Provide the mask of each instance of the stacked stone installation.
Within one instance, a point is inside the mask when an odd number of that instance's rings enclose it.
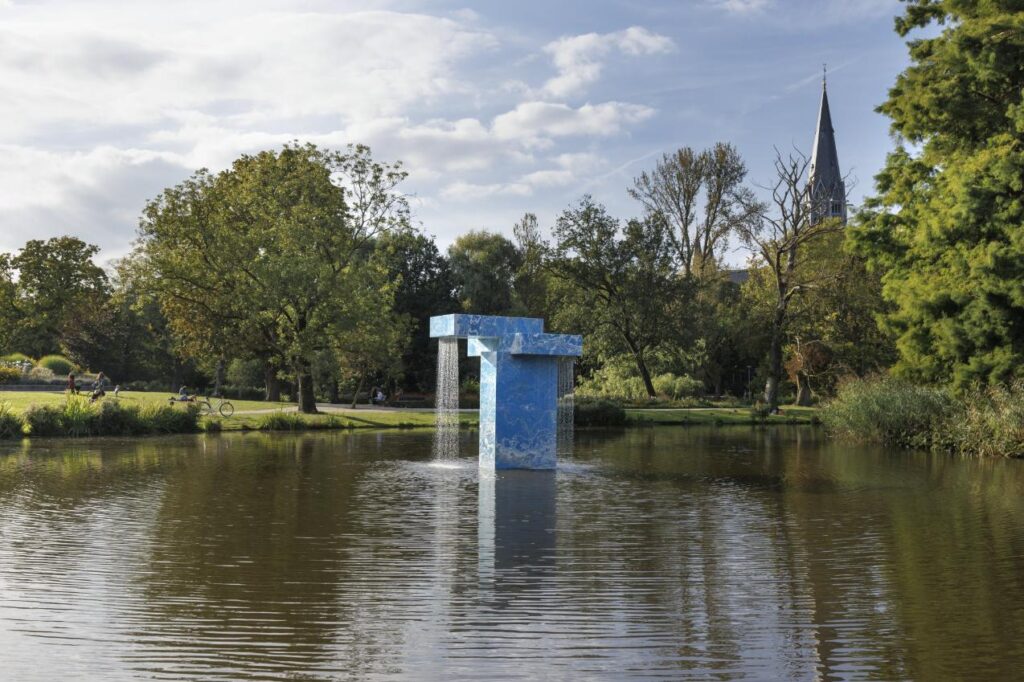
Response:
[[[574,335],[545,334],[542,319],[453,314],[431,317],[430,336],[434,338],[468,338],[467,355],[481,358],[480,381],[480,426],[479,465],[487,469],[554,469],[556,465],[558,382],[559,358],[578,357],[582,352],[582,337]]]

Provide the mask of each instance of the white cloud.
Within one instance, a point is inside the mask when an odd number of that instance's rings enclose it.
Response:
[[[591,33],[561,38],[548,44],[544,49],[551,57],[559,74],[544,83],[541,93],[550,97],[562,98],[583,92],[587,86],[599,79],[604,65],[604,58],[615,49],[632,56],[666,53],[674,49],[674,43],[670,38],[652,32],[642,27],[634,26],[618,32],[603,34]]]
[[[774,25],[803,30],[811,27],[841,24],[847,22],[886,16],[894,16],[902,11],[899,0],[709,0],[712,6],[738,17],[755,17],[759,20],[768,19]]]
[[[765,9],[769,4],[769,0],[714,0],[713,4],[732,14],[737,14],[742,15],[758,13]]]
[[[513,110],[496,117],[493,124],[494,132],[502,139],[517,139],[531,145],[548,146],[552,137],[585,135],[606,136],[620,132],[626,125],[646,120],[654,114],[654,110],[646,106],[619,102],[607,102],[595,105],[588,104],[575,108],[560,103],[542,102],[523,102]]]
[[[552,100],[556,93],[577,92],[600,76],[603,66],[615,53],[629,57],[662,53],[674,48],[671,39],[637,26],[612,33],[563,38],[534,53],[476,11],[454,11],[441,16],[407,10],[419,3],[395,0],[249,0],[243,13],[234,3],[211,0],[135,0],[42,0],[4,5],[0,0],[0,250],[15,250],[29,238],[71,233],[101,246],[105,257],[124,254],[133,238],[138,217],[146,201],[202,166],[219,171],[240,154],[278,146],[295,139],[336,147],[355,141],[370,144],[379,159],[405,161],[416,205],[443,216],[449,201],[468,208],[475,201],[514,200],[553,188],[568,189],[606,163],[595,154],[578,151],[592,139],[625,134],[654,115],[649,106],[616,101],[571,106]],[[517,66],[500,71],[487,61],[496,56]],[[547,82],[545,56],[552,59],[559,74]]]

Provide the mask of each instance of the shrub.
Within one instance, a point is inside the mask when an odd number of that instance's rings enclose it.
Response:
[[[680,376],[670,373],[665,373],[652,378],[652,382],[657,393],[661,396],[674,400],[685,398],[691,398],[700,395],[703,390],[703,382],[685,375]]]
[[[274,412],[263,417],[259,420],[257,428],[260,430],[269,430],[292,431],[305,430],[309,428],[309,422],[300,415],[295,413]]]
[[[193,404],[183,408],[167,405],[140,405],[110,400],[92,403],[80,396],[69,396],[63,405],[33,405],[25,412],[24,421],[27,425],[31,436],[61,436],[74,437],[94,435],[112,435],[119,436],[153,434],[186,433],[198,431],[198,410]]]
[[[74,363],[66,357],[59,355],[48,355],[39,359],[36,363],[37,367],[44,367],[48,369],[56,375],[65,376],[74,371],[75,367]]]
[[[15,414],[11,408],[9,403],[0,403],[0,439],[20,438],[24,432],[24,423],[19,415]]]
[[[96,416],[96,433],[103,435],[140,435],[148,432],[148,426],[142,418],[140,409],[137,405],[124,403],[117,401],[101,401],[95,410]]]
[[[203,430],[207,433],[220,433],[223,427],[221,421],[214,419],[208,419],[203,422]]]
[[[199,431],[199,407],[193,403],[182,406],[166,404],[145,404],[139,411],[140,418],[145,425],[147,432],[157,434],[184,433],[193,433]]]
[[[952,418],[947,419],[938,439],[945,447],[966,455],[1024,457],[1024,383],[1019,382],[1007,387],[1000,386],[970,391],[964,396],[962,409]]]
[[[31,405],[24,413],[23,418],[30,435],[34,437],[43,436],[57,436],[64,435],[61,417],[63,409],[61,406],[49,405]]]
[[[48,383],[57,381],[57,378],[54,372],[48,368],[37,366],[31,369],[27,374],[27,378],[30,383]]]
[[[0,366],[0,385],[7,384],[14,384],[19,382],[21,378],[21,371],[15,367],[5,366]]]
[[[578,426],[620,426],[626,424],[626,414],[624,408],[618,403],[608,400],[597,400],[577,399],[575,404],[574,419],[574,424]]]
[[[943,439],[942,432],[957,411],[956,403],[945,389],[915,385],[903,380],[888,376],[850,380],[840,386],[837,396],[823,409],[822,420],[835,435],[858,441],[905,447],[925,448],[940,444]]]
[[[24,363],[35,364],[33,360],[28,356],[22,353],[14,352],[0,357],[0,362],[19,363]]]

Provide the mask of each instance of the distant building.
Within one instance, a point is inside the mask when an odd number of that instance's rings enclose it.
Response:
[[[808,189],[811,202],[811,222],[815,223],[824,218],[838,217],[845,225],[847,218],[846,191],[843,177],[839,165],[834,133],[830,112],[825,79],[823,77],[821,99],[808,177]]]

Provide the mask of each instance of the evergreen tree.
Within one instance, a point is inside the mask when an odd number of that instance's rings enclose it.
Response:
[[[974,382],[1002,382],[1024,375],[1024,179],[1024,3],[1020,0],[911,0],[895,26],[900,36],[936,23],[945,27],[940,34],[908,42],[912,64],[900,75],[880,111],[891,118],[893,132],[901,141],[877,179],[878,196],[868,201],[867,210],[850,233],[852,245],[883,273],[884,296],[894,307],[881,318],[887,330],[895,335],[900,356],[895,371],[913,379],[964,386]]]

